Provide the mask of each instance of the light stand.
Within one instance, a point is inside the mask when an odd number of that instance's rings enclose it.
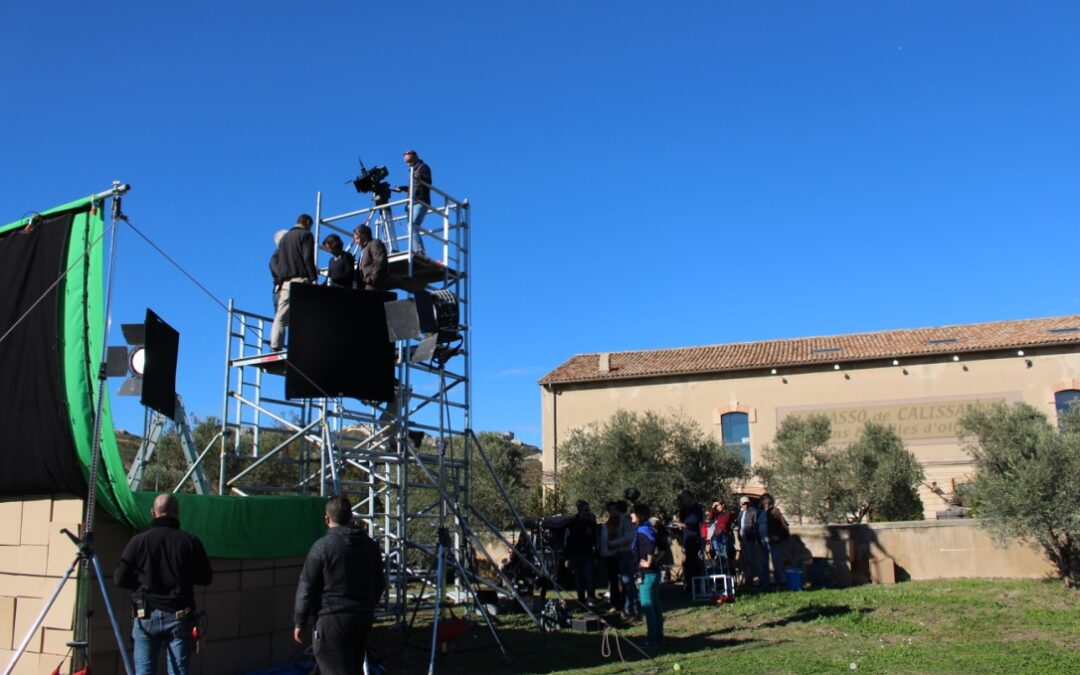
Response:
[[[101,430],[107,379],[107,341],[103,335],[102,352],[98,376],[98,386],[90,467],[88,471],[88,490],[86,505],[84,533],[81,540],[67,530],[62,530],[78,547],[77,555],[23,639],[2,675],[10,675],[63,588],[78,565],[80,579],[87,579],[89,565],[93,566],[125,670],[128,675],[134,675],[134,667],[109,599],[99,560],[93,547],[97,480],[101,454]],[[121,197],[131,186],[114,181],[112,189],[95,195],[94,200],[112,197],[112,209],[109,272],[106,293],[105,312],[106,322],[110,315],[118,226],[121,220],[127,220],[121,209]],[[77,652],[73,660],[86,662],[89,630],[85,615],[81,615],[75,629],[77,639],[69,645],[74,649],[81,650],[81,655]]]

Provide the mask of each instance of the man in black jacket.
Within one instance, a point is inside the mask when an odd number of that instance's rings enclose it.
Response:
[[[412,253],[425,253],[420,233],[420,227],[431,206],[431,195],[432,175],[430,167],[420,158],[415,150],[410,149],[404,153],[403,160],[409,168],[412,179],[412,208],[410,216],[412,227]],[[394,188],[397,192],[409,192],[409,185],[401,185]]]
[[[289,288],[294,283],[317,283],[317,274],[314,261],[314,238],[310,231],[313,221],[310,215],[302,214],[298,217],[296,224],[282,237],[278,246],[277,269],[279,275],[280,291],[271,333],[271,350],[278,351],[284,349],[285,335],[285,328],[288,324],[290,300]]]
[[[572,568],[574,574],[578,601],[593,606],[595,602],[594,566],[598,539],[598,527],[596,518],[591,511],[589,503],[584,500],[577,500],[576,505],[577,513],[572,521],[566,526],[565,541],[565,553],[568,557],[567,566]]]
[[[169,675],[187,675],[190,652],[193,615],[195,609],[193,585],[209,585],[212,580],[212,570],[205,549],[198,538],[179,529],[179,503],[174,495],[162,494],[156,497],[151,510],[153,519],[150,529],[133,537],[126,546],[114,573],[114,581],[117,586],[132,590],[132,602],[135,614],[132,631],[135,667],[137,675],[153,675],[157,673],[158,655],[163,644],[167,649]]]
[[[310,618],[314,617],[313,648],[320,672],[324,675],[353,675],[362,672],[367,637],[374,620],[374,610],[385,588],[383,560],[376,543],[361,529],[352,525],[351,505],[346,497],[338,495],[328,499],[325,518],[329,531],[310,548],[301,573],[294,605],[294,640],[302,645],[304,629]]]

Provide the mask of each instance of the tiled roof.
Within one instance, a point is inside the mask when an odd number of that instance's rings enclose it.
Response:
[[[1044,346],[1080,344],[1080,314],[1057,317],[851,334],[644,351],[612,352],[608,354],[609,368],[606,373],[599,368],[604,355],[599,353],[576,355],[542,378],[540,384],[600,381],[792,366],[819,363],[839,363],[942,354],[951,354]]]

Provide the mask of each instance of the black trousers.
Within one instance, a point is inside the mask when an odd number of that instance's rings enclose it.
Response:
[[[362,672],[366,641],[374,621],[373,612],[356,614],[352,613],[331,614],[319,616],[316,621],[313,648],[320,675],[356,675]]]

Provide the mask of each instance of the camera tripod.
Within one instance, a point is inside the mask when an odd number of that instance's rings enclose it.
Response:
[[[128,675],[134,675],[134,667],[109,599],[99,560],[93,546],[98,469],[101,462],[101,431],[107,379],[106,366],[108,350],[107,341],[103,339],[100,366],[98,372],[97,404],[94,420],[91,458],[87,480],[88,491],[86,500],[85,525],[82,539],[65,529],[61,531],[77,546],[77,554],[19,645],[2,674],[11,674],[67,582],[78,567],[79,579],[87,580],[91,564],[96,576],[118,648]],[[112,209],[109,272],[104,310],[107,326],[110,315],[119,221],[128,219],[121,211],[121,197],[131,186],[114,181],[112,189],[94,196],[102,200],[112,197]],[[89,634],[88,616],[88,611],[78,618],[75,631],[77,639],[67,644],[75,653],[73,660],[80,665],[88,662]]]

